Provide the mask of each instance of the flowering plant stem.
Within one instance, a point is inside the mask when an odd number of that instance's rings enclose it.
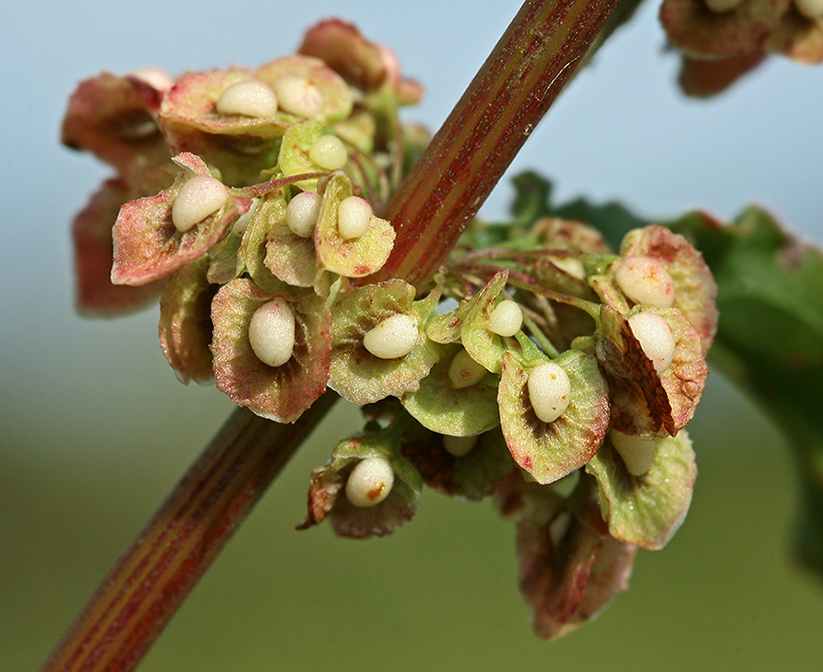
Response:
[[[397,239],[392,256],[377,279],[399,277],[420,285],[436,270],[540,119],[583,61],[618,0],[527,0],[413,171],[390,202],[385,215],[397,229]],[[256,416],[246,409],[236,410],[110,572],[41,671],[123,672],[134,669],[217,554],[286,462],[334,403],[336,395],[328,391],[294,424],[280,425]]]

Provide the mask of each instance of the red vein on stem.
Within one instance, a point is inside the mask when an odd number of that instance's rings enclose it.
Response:
[[[218,553],[294,452],[331,407],[337,396],[328,391],[293,425],[280,425],[260,418],[245,409],[236,410],[110,572],[40,672],[127,672],[134,669]],[[394,253],[382,277],[403,277],[415,284],[424,280],[437,268],[534,127],[575,70],[618,0],[563,0],[544,2],[528,0],[412,173],[389,204],[387,212],[398,233]]]
[[[528,0],[524,5],[407,179],[402,184],[383,216],[393,223],[398,235],[391,257],[381,271],[365,281],[401,277],[418,286],[432,275],[498,181],[529,135],[584,59],[618,1],[557,0],[553,1]]]
[[[46,671],[123,672],[134,669],[207,568],[302,442],[316,426],[338,397],[328,391],[294,424],[282,425],[260,418],[246,409],[237,409],[188,471],[107,576],[42,670]]]

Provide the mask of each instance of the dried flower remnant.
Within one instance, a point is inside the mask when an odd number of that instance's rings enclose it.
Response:
[[[811,65],[823,63],[823,5],[817,0],[664,0],[660,13],[660,19],[671,43],[682,51],[683,63],[680,81],[684,92],[691,95],[706,96],[718,93],[759,64],[768,53],[781,54],[795,61]]]

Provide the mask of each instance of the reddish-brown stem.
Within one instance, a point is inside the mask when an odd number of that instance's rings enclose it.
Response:
[[[126,672],[133,670],[218,553],[292,454],[332,405],[336,397],[328,391],[293,425],[277,425],[242,409],[235,412],[117,563],[44,666],[42,672]],[[580,62],[618,0],[527,0],[524,6],[415,170],[388,205],[388,217],[398,230],[395,252],[381,277],[402,277],[414,283],[425,280],[444,258],[468,222]]]
[[[316,426],[337,398],[333,392],[327,392],[293,425],[280,425],[256,416],[246,409],[236,410],[112,569],[43,668],[42,672],[124,672],[135,667],[221,549],[301,443]]]
[[[531,132],[581,63],[616,5],[618,0],[527,0],[408,178],[403,183],[383,216],[392,222],[398,234],[391,257],[381,271],[367,281],[401,277],[418,286],[430,277],[485,200]]]

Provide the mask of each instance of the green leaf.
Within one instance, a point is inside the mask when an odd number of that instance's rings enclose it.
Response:
[[[731,226],[724,227],[708,216],[696,213],[673,223],[673,228],[690,238],[702,252],[719,285],[717,303],[720,316],[716,341],[711,353],[712,363],[758,402],[787,435],[799,463],[802,482],[803,505],[796,531],[796,550],[803,563],[823,575],[823,414],[819,405],[823,395],[823,254],[819,249],[801,242],[783,230],[771,215],[760,208],[752,207],[743,212]]]
[[[622,205],[614,202],[597,206],[582,198],[560,205],[552,202],[552,183],[533,172],[525,172],[513,178],[516,194],[512,209],[516,225],[527,226],[543,217],[556,217],[581,221],[591,225],[598,230],[612,247],[617,248],[625,233],[632,229],[644,227],[648,222],[635,215]]]

